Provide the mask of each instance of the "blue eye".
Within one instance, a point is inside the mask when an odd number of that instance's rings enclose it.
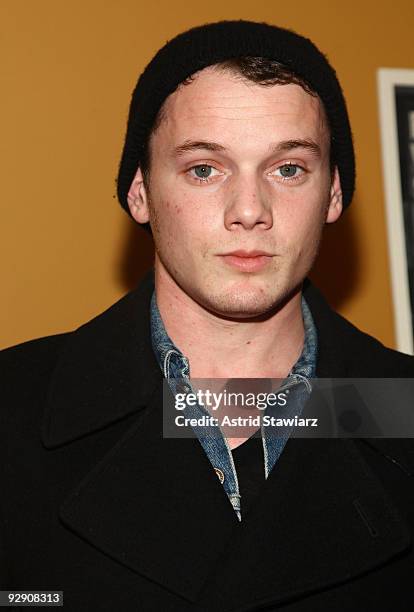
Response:
[[[214,179],[218,177],[223,174],[210,164],[202,163],[191,167],[187,172],[193,180],[199,183],[210,183]]]
[[[277,179],[278,183],[292,184],[292,185],[302,181],[305,177],[307,170],[303,168],[303,167],[296,163],[287,162],[280,165],[271,172],[270,171],[270,176]]]
[[[280,175],[284,178],[291,178],[297,176],[298,172],[301,168],[298,165],[294,164],[285,164],[281,166],[277,169],[280,171]]]
[[[292,183],[292,184],[304,178],[304,175],[307,171],[301,166],[299,164],[287,162],[287,163],[282,164],[275,169],[270,174],[277,178],[279,182]]]
[[[213,167],[205,164],[201,165],[198,165],[193,167],[193,169],[197,178],[202,179],[208,179],[211,174],[212,168]]]

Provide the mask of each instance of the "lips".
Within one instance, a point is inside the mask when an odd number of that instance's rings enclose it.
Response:
[[[220,255],[225,264],[229,266],[245,272],[256,272],[262,269],[268,265],[272,259],[273,255],[261,250],[254,250],[250,251],[242,250],[238,250],[226,254]]]
[[[272,255],[271,254],[264,251],[258,250],[247,251],[245,250],[238,250],[226,254],[223,256],[234,256],[244,258],[248,258],[248,259],[256,257],[265,256],[271,257]]]

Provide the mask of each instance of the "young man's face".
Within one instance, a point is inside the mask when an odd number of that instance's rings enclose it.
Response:
[[[309,271],[316,256],[324,223],[336,221],[342,210],[338,173],[333,176],[330,170],[329,132],[323,108],[318,98],[306,93],[298,84],[262,86],[241,79],[231,74],[210,67],[198,73],[190,84],[181,87],[166,100],[164,117],[151,139],[151,163],[149,188],[145,189],[139,169],[128,197],[133,216],[140,223],[150,221],[155,242],[158,279],[183,292],[213,313],[239,318],[246,318],[264,314],[279,304],[297,288]]]

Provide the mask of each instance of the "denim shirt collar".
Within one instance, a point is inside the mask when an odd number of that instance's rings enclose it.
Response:
[[[151,331],[151,337],[153,350],[164,377],[168,380],[171,378],[190,378],[190,366],[188,360],[174,344],[168,335],[164,325],[157,304],[155,289],[151,299],[150,311]],[[312,315],[304,297],[302,293],[301,302],[302,315],[303,319],[305,335],[302,353],[287,377],[298,379],[302,378],[307,380],[315,377],[317,357],[317,334]]]
[[[237,473],[230,446],[219,426],[205,428],[201,426],[193,428],[205,452],[221,482],[239,521],[243,520],[241,498]],[[157,306],[155,290],[151,300],[151,334],[154,353],[165,378],[175,396],[178,386],[184,385],[183,390],[187,392],[191,390],[189,362],[168,336]],[[304,346],[300,356],[283,384],[285,389],[289,387],[291,409],[301,412],[304,404],[312,389],[309,379],[315,376],[317,355],[317,334],[311,313],[302,294],[302,311],[305,333]],[[261,433],[264,457],[263,468],[267,478],[281,454],[289,437],[289,433],[281,437],[273,437],[268,429],[261,426]],[[198,405],[193,408],[186,407],[190,412],[189,416],[199,416],[205,412],[205,407]]]

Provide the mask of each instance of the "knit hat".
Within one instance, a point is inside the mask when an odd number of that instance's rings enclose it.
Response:
[[[330,125],[332,154],[339,171],[344,208],[350,204],[354,190],[355,180],[355,162],[351,131],[345,101],[335,72],[325,57],[310,40],[292,31],[264,23],[239,20],[217,22],[195,27],[178,35],[163,46],[156,54],[140,76],[132,96],[129,112],[126,136],[117,181],[118,198],[123,208],[129,213],[127,195],[137,170],[158,111],[167,97],[189,76],[206,67],[234,57],[251,56],[268,58],[278,61],[303,80],[318,94],[324,105]]]

